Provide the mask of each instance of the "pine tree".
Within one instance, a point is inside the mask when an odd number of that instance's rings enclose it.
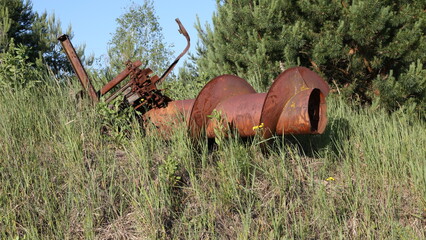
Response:
[[[61,45],[57,39],[61,34],[67,34],[72,39],[74,35],[72,31],[72,27],[70,26],[64,31],[61,26],[61,21],[53,14],[48,14],[44,12],[40,14],[36,12],[36,20],[33,24],[32,28],[34,41],[38,44],[38,49],[37,51],[39,60],[42,59],[43,63],[47,64],[52,72],[58,75],[67,74],[73,71],[69,61]],[[86,56],[85,53],[85,45],[83,44],[76,47],[77,54],[83,63],[88,66],[92,65],[94,59],[94,55]]]
[[[0,6],[0,14],[1,18],[0,25],[0,52],[2,52],[4,48],[5,49],[8,44],[9,40],[8,32],[9,32],[11,26],[11,22],[9,16],[9,12],[8,8],[4,6]]]
[[[113,35],[112,39],[109,43],[109,47],[108,54],[111,67],[114,72],[118,72],[123,70],[127,61],[129,60],[133,61],[140,60],[150,68],[157,74],[161,74],[168,66],[170,57],[172,53],[163,41],[162,29],[158,22],[152,0],[145,0],[142,5],[134,3],[129,7],[123,15],[116,19],[118,26]]]
[[[71,70],[71,67],[57,39],[58,36],[65,33],[60,26],[60,22],[53,14],[48,16],[46,12],[40,14],[32,11],[32,4],[30,0],[0,0],[0,14],[2,18],[0,22],[0,54],[12,56],[18,52],[25,55],[24,59],[32,66],[42,69],[47,65],[55,74],[62,74]],[[84,59],[84,47],[77,47],[80,57]],[[71,26],[65,32],[72,37]],[[16,51],[17,47],[25,51]],[[12,47],[9,45],[13,41]]]
[[[213,17],[213,29],[209,26],[203,29],[198,21],[197,28],[201,40],[202,46],[197,49],[200,57],[197,61],[200,71],[206,73],[209,78],[226,73],[237,74],[243,77],[253,76],[257,76],[262,79],[263,86],[269,85],[270,81],[279,71],[279,62],[282,61],[282,51],[285,44],[280,37],[285,21],[292,22],[294,18],[294,13],[290,10],[294,7],[294,3],[282,0],[264,1],[230,0],[217,3],[217,12]]]
[[[31,2],[26,0],[26,2],[19,0],[1,0],[0,2],[1,16],[3,20],[2,28],[2,35],[4,36],[5,40],[1,42],[0,49],[2,52],[6,50],[9,39],[13,38],[16,44],[22,44],[29,47],[32,47],[33,43],[31,40],[31,28],[32,24],[35,20],[35,16],[32,10]]]
[[[197,63],[200,71],[212,77],[227,73],[237,74],[248,79],[260,79],[263,86],[269,85],[271,80],[283,69],[297,65],[309,67],[323,76],[331,84],[363,101],[370,102],[376,94],[386,94],[380,84],[388,80],[391,72],[393,77],[403,85],[404,78],[399,77],[407,74],[411,64],[419,62],[422,66],[426,66],[426,38],[426,2],[411,0],[392,1],[388,0],[360,0],[356,1],[304,0],[287,1],[283,0],[258,1],[253,0],[226,0],[217,2],[217,11],[213,17],[213,26],[197,26],[202,45],[198,49]]]

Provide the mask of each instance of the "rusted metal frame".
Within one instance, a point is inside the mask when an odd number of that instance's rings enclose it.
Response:
[[[98,94],[96,92],[81,62],[81,61],[76,53],[75,49],[72,44],[69,38],[69,36],[64,34],[58,38],[62,45],[68,58],[69,59],[74,70],[83,87],[88,93],[93,102],[98,102],[99,100]]]
[[[174,68],[179,61],[182,56],[186,54],[190,47],[190,39],[189,35],[187,31],[178,18],[175,19],[175,20],[179,26],[179,33],[180,33],[185,36],[185,37],[187,41],[187,45],[185,49],[183,51],[174,61],[169,67],[162,75],[155,84],[159,84],[160,83],[165,79]]]
[[[130,95],[133,91],[133,94],[137,94],[137,90],[138,86],[137,85],[144,81],[139,78],[144,77],[143,79],[145,80],[148,74],[152,73],[152,70],[148,68],[142,70],[138,68],[141,64],[141,62],[140,61],[136,61],[125,70],[121,73],[122,75],[120,78],[116,77],[119,81],[121,77],[123,81],[126,77],[130,75],[131,80],[127,83],[117,91],[110,95],[105,101],[107,103],[111,102],[113,100],[118,97],[121,93],[125,91],[126,89],[131,88]],[[113,79],[111,82],[114,81]]]
[[[101,88],[100,93],[101,96],[105,95],[107,93],[113,88],[120,83],[129,75],[132,70],[132,69],[140,67],[142,64],[142,62],[138,60],[138,61],[133,62],[132,64],[119,74],[113,79]]]

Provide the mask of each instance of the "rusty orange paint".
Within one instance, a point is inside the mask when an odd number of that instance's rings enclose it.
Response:
[[[161,108],[152,109],[143,115],[144,119],[150,122],[159,128],[168,128],[172,125],[178,122],[178,120],[183,119],[186,121],[188,121],[191,110],[195,100],[193,99],[189,99],[187,100],[181,100],[173,101],[168,103],[167,107]]]
[[[269,138],[274,134],[286,134],[286,127],[281,129],[281,126],[288,126],[292,124],[299,124],[298,126],[303,122],[306,127],[309,124],[309,115],[304,114],[305,112],[300,107],[305,106],[307,110],[309,102],[306,95],[302,99],[301,95],[294,103],[299,109],[291,108],[292,102],[289,108],[286,107],[290,100],[300,93],[312,89],[319,89],[323,96],[327,95],[329,91],[329,87],[325,81],[322,78],[312,71],[304,67],[293,67],[281,73],[275,80],[267,94],[262,110],[260,122],[264,123],[263,138]],[[305,129],[297,132],[299,134],[317,133],[318,132],[309,130]],[[326,119],[326,113],[323,106],[321,113],[321,119]],[[277,131],[277,125],[280,124],[280,132]],[[294,117],[296,114],[298,118],[298,122]],[[284,114],[283,112],[284,108],[286,108]],[[286,122],[288,121],[292,122],[289,124]],[[295,129],[299,127],[292,126]],[[324,124],[323,120],[320,124]],[[287,132],[291,133],[292,131]]]
[[[306,134],[323,133],[327,121],[325,104],[322,104],[325,100],[324,96],[319,89],[308,89],[298,93],[292,97],[283,109],[279,117],[276,127],[276,135],[293,134]]]

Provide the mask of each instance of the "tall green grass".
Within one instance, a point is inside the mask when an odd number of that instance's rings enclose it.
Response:
[[[277,239],[281,238],[316,239],[426,239],[426,124],[418,118],[400,113],[389,115],[382,111],[348,105],[335,96],[328,97],[329,123],[325,134],[317,136],[293,136],[277,137],[270,146],[269,154],[262,154],[259,137],[244,141],[236,137],[218,139],[214,146],[209,146],[205,140],[194,144],[187,136],[184,124],[175,126],[167,141],[160,133],[144,134],[135,120],[130,123],[133,130],[127,138],[109,138],[101,130],[102,119],[87,100],[75,100],[74,93],[78,86],[65,86],[48,83],[38,88],[21,92],[3,91],[0,95],[0,239],[228,239]]]

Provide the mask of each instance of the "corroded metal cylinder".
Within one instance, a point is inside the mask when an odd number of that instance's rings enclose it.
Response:
[[[207,138],[215,138],[219,133],[222,137],[229,135],[231,129],[236,131],[240,137],[251,137],[257,133],[261,134],[264,138],[268,138],[274,134],[280,135],[289,134],[319,134],[324,132],[327,122],[325,98],[329,90],[328,86],[318,75],[306,68],[298,67],[289,69],[278,76],[267,93],[257,93],[244,79],[230,75],[219,76],[206,84],[195,100],[172,101],[166,108],[152,109],[144,115],[162,131],[171,131],[170,124],[174,123],[180,115],[188,125],[188,129],[191,136],[197,138],[204,130]]]
[[[284,107],[279,117],[276,127],[276,135],[293,134],[319,134],[324,132],[327,120],[325,98],[319,89],[307,89],[309,90],[302,91],[298,93],[289,100]]]
[[[197,138],[201,135],[203,130],[205,130],[209,120],[209,116],[217,106],[220,103],[231,97],[244,95],[248,94],[255,93],[255,91],[251,85],[247,83],[247,81],[239,77],[231,75],[223,75],[215,78],[206,84],[200,92],[195,100],[190,116],[189,120],[188,129],[191,137]]]
[[[143,116],[146,121],[150,121],[151,123],[162,131],[169,132],[174,125],[180,121],[184,121],[188,124],[189,115],[190,115],[193,105],[195,101],[194,99],[190,99],[186,100],[181,100],[173,101],[168,103],[167,107],[163,108],[159,108],[153,109],[144,114]]]
[[[255,136],[255,132],[254,127],[259,125],[262,107],[267,93],[253,93],[251,94],[242,95],[229,98],[219,103],[215,109],[220,116],[220,119],[211,118],[207,126],[206,133],[208,138],[214,138],[217,131],[222,131],[225,135],[229,129],[236,129],[241,137]]]

